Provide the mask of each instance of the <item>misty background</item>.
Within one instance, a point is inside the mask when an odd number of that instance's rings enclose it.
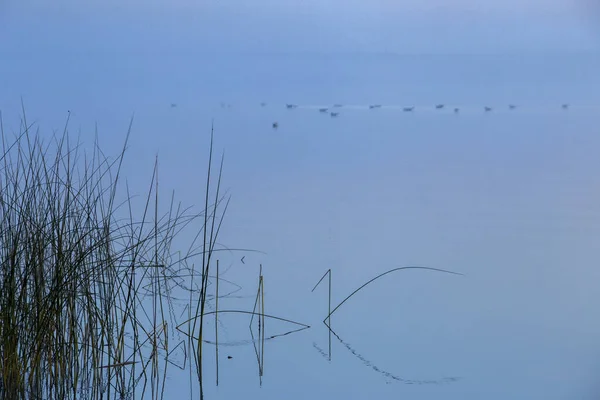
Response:
[[[259,263],[263,263],[267,313],[309,324],[311,329],[267,343],[263,387],[259,387],[252,346],[231,346],[222,350],[220,385],[213,387],[210,355],[207,360],[206,398],[288,398],[535,399],[597,399],[600,364],[598,305],[599,301],[600,202],[598,112],[600,108],[599,7],[592,1],[345,1],[149,1],[142,2],[8,1],[0,2],[0,105],[5,135],[19,132],[22,100],[28,117],[49,139],[54,131],[61,133],[70,111],[69,131],[90,149],[97,129],[100,144],[107,154],[118,154],[133,115],[133,128],[124,171],[132,191],[144,196],[158,154],[160,187],[169,199],[171,189],[185,205],[202,205],[210,129],[214,122],[216,154],[225,153],[224,184],[232,198],[219,241],[224,245],[264,251],[257,253],[223,255],[229,279],[243,286],[241,297],[223,305],[251,310]],[[333,274],[333,304],[337,304],[364,282],[389,269],[410,264],[457,271],[466,276],[454,276],[425,271],[405,271],[387,276],[353,298],[332,317],[334,330],[363,360],[334,338],[331,363],[317,349],[327,349],[326,288],[309,291],[329,267]],[[224,317],[224,342],[248,339],[237,317]],[[166,396],[188,396],[187,376],[172,371]],[[441,384],[407,384],[380,371],[412,381],[458,377],[458,381]],[[337,119],[317,111],[336,103],[344,104]],[[267,332],[285,332],[286,327],[267,321]],[[402,113],[402,107],[415,105],[414,113]],[[368,110],[368,104],[383,104],[382,109]],[[443,111],[433,109],[439,102],[448,105]],[[285,103],[300,105],[289,111]]]

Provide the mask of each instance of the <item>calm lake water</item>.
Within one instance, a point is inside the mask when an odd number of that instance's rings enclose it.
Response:
[[[159,155],[160,186],[167,204],[171,189],[184,204],[202,204],[210,128],[214,120],[216,152],[225,152],[224,184],[232,198],[219,241],[223,246],[260,250],[266,253],[222,253],[223,277],[240,285],[243,289],[220,302],[219,309],[253,310],[260,263],[264,269],[265,313],[311,325],[310,329],[265,341],[262,388],[259,384],[257,357],[251,343],[247,315],[225,314],[221,317],[219,387],[215,386],[213,345],[207,345],[205,396],[209,399],[253,398],[268,399],[342,398],[471,399],[596,399],[600,391],[599,305],[600,203],[599,112],[600,104],[600,57],[591,55],[481,56],[310,55],[214,56],[200,62],[178,54],[122,56],[110,61],[83,54],[53,58],[45,70],[19,59],[0,66],[1,74],[17,76],[0,95],[0,106],[7,132],[17,131],[22,95],[31,121],[37,120],[43,133],[61,129],[70,109],[72,134],[80,132],[84,146],[91,146],[96,121],[101,145],[114,155],[123,141],[131,115],[135,114],[129,152],[124,167],[132,190],[143,196],[149,183],[155,156]],[[384,271],[401,266],[423,266],[461,272],[464,277],[423,270],[402,270],[372,283],[337,310],[332,317],[331,362],[328,358],[329,334],[322,322],[328,312],[327,282],[310,291],[327,270],[332,269],[332,306],[336,306],[356,288]],[[188,398],[188,374],[171,367],[165,398]],[[266,338],[296,329],[287,322],[266,319]],[[317,111],[341,103],[338,118]],[[214,325],[209,321],[207,340],[214,340]],[[102,73],[97,73],[97,62],[106,63]],[[52,79],[54,70],[60,70],[62,79]],[[416,106],[413,112],[402,112],[405,106]],[[182,247],[192,239],[182,236]],[[286,102],[299,105],[287,110]]]

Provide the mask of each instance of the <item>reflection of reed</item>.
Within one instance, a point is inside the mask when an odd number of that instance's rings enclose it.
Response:
[[[175,353],[177,349],[182,348],[183,350],[183,365],[176,364],[175,362],[171,361],[171,359],[167,359],[167,362],[181,370],[185,370],[187,358],[188,357],[186,348],[185,343],[182,339],[175,347],[169,351],[168,352],[168,356],[173,353]]]
[[[226,347],[234,347],[243,346],[247,345],[254,344],[261,338],[255,339],[252,334],[250,335],[254,338],[250,340],[229,341],[225,342],[219,341],[218,345],[221,347],[225,346]],[[311,328],[307,324],[306,326],[279,334],[263,338],[265,342],[281,337],[285,336],[305,330]],[[204,343],[209,344],[215,344],[214,341],[207,340],[203,340]],[[265,314],[265,318],[276,318]],[[224,311],[220,311],[221,314]]]
[[[264,291],[262,269],[262,263],[260,266],[259,275],[258,288],[249,328],[257,360],[259,372],[259,380],[261,386],[264,367],[264,344],[265,340],[264,333]],[[252,323],[254,319],[254,315],[259,315],[258,316],[258,341],[254,339],[254,334],[252,328]],[[257,305],[261,311],[257,314],[256,311]]]
[[[265,341],[279,337],[288,335],[297,332],[310,328],[310,325],[303,324],[298,322],[270,315],[264,314],[263,317],[281,321],[289,323],[300,326],[300,328],[291,331],[276,335],[273,335],[269,337],[265,337]],[[218,313],[221,314],[233,313],[255,315],[259,314],[251,311],[237,310],[219,310]],[[250,339],[249,341],[229,342],[225,342],[219,341],[219,346],[243,345],[253,343]],[[180,332],[184,332],[180,329],[185,324],[190,322],[194,319],[192,318],[186,321],[185,321],[175,328]],[[209,344],[214,344],[215,342],[203,339],[203,342]],[[209,315],[214,314],[214,311],[205,312],[205,315]],[[193,339],[198,340],[198,337],[192,337]]]
[[[219,260],[217,260],[216,265],[217,270],[216,283],[215,306],[215,349],[216,371],[216,387],[219,383],[219,365],[218,342],[218,310],[219,288]]]
[[[436,380],[418,380],[406,379],[393,374],[378,367],[359,353],[347,343],[342,340],[330,327],[329,329],[330,333],[332,333],[344,347],[345,347],[365,365],[372,369],[376,372],[390,379],[406,384],[416,384],[420,385],[429,384],[442,384],[455,382],[460,378],[456,377],[446,377]]]
[[[462,275],[464,274],[441,269],[426,267],[411,266],[407,267],[401,267],[392,269],[378,275],[366,282],[341,301],[332,311],[331,306],[331,269],[327,270],[326,272],[317,283],[312,290],[313,292],[327,275],[329,282],[329,300],[327,317],[323,321],[324,325],[328,328],[329,334],[329,352],[328,356],[315,342],[312,346],[323,356],[327,358],[331,362],[331,335],[333,334],[340,342],[345,347],[354,355],[362,361],[362,363],[371,368],[378,373],[388,378],[407,384],[438,384],[454,382],[459,379],[454,377],[448,377],[436,380],[413,380],[402,378],[391,373],[381,369],[368,360],[355,350],[347,343],[340,338],[331,327],[331,315],[341,307],[344,303],[361,290],[371,283],[378,279],[383,277],[388,274],[398,271],[409,269],[420,269],[457,275]]]
[[[322,349],[318,346],[316,342],[313,342],[313,347],[326,359],[330,360],[328,354]]]
[[[331,269],[328,269],[326,272],[313,288],[311,292],[313,292],[326,276],[328,276],[328,315],[325,320],[327,321],[326,325],[331,327],[331,286],[332,282],[331,273]],[[331,361],[331,333],[330,331],[328,342],[329,342],[328,347],[328,360]]]

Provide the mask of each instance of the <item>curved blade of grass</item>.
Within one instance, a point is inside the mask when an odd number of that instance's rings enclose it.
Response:
[[[323,321],[324,322],[328,320],[332,314],[336,312],[343,304],[358,292],[373,282],[391,273],[398,271],[410,269],[416,269],[427,270],[445,273],[464,276],[464,274],[447,270],[440,269],[428,267],[409,266],[407,267],[401,267],[392,269],[378,275],[365,283],[355,290],[337,305],[328,315]]]

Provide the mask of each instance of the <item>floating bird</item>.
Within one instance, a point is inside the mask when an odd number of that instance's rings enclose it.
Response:
[[[381,108],[381,105],[377,104],[372,104],[374,105],[369,105],[369,109]]]
[[[262,102],[260,103],[261,107],[265,107],[266,105],[266,103],[264,102]]]
[[[510,110],[514,110],[516,107],[517,106],[513,104],[509,104],[509,108]]]
[[[492,111],[492,108],[488,106],[485,106],[484,108],[485,112],[489,112]]]
[[[288,109],[292,109],[297,107],[297,105],[293,104],[286,104],[286,106]]]
[[[234,357],[230,356],[227,356],[228,359],[232,359]]]
[[[332,112],[330,113],[331,117],[336,117],[340,114],[337,112]]]
[[[172,107],[170,108],[173,108],[177,107],[177,104],[173,103],[172,102],[170,106]]]
[[[437,109],[442,109],[444,108],[444,104],[438,104],[434,107]]]
[[[274,128],[272,129],[276,129],[278,128],[278,124],[277,122],[273,122],[272,127]]]
[[[567,109],[569,108],[569,104],[564,104],[563,103],[562,108],[566,110]]]
[[[320,107],[319,112],[324,113],[328,111],[328,108],[321,108]]]
[[[458,113],[459,112],[459,108],[454,108],[454,113]]]
[[[404,107],[403,110],[405,112],[412,112],[414,110],[414,106],[410,107]]]

